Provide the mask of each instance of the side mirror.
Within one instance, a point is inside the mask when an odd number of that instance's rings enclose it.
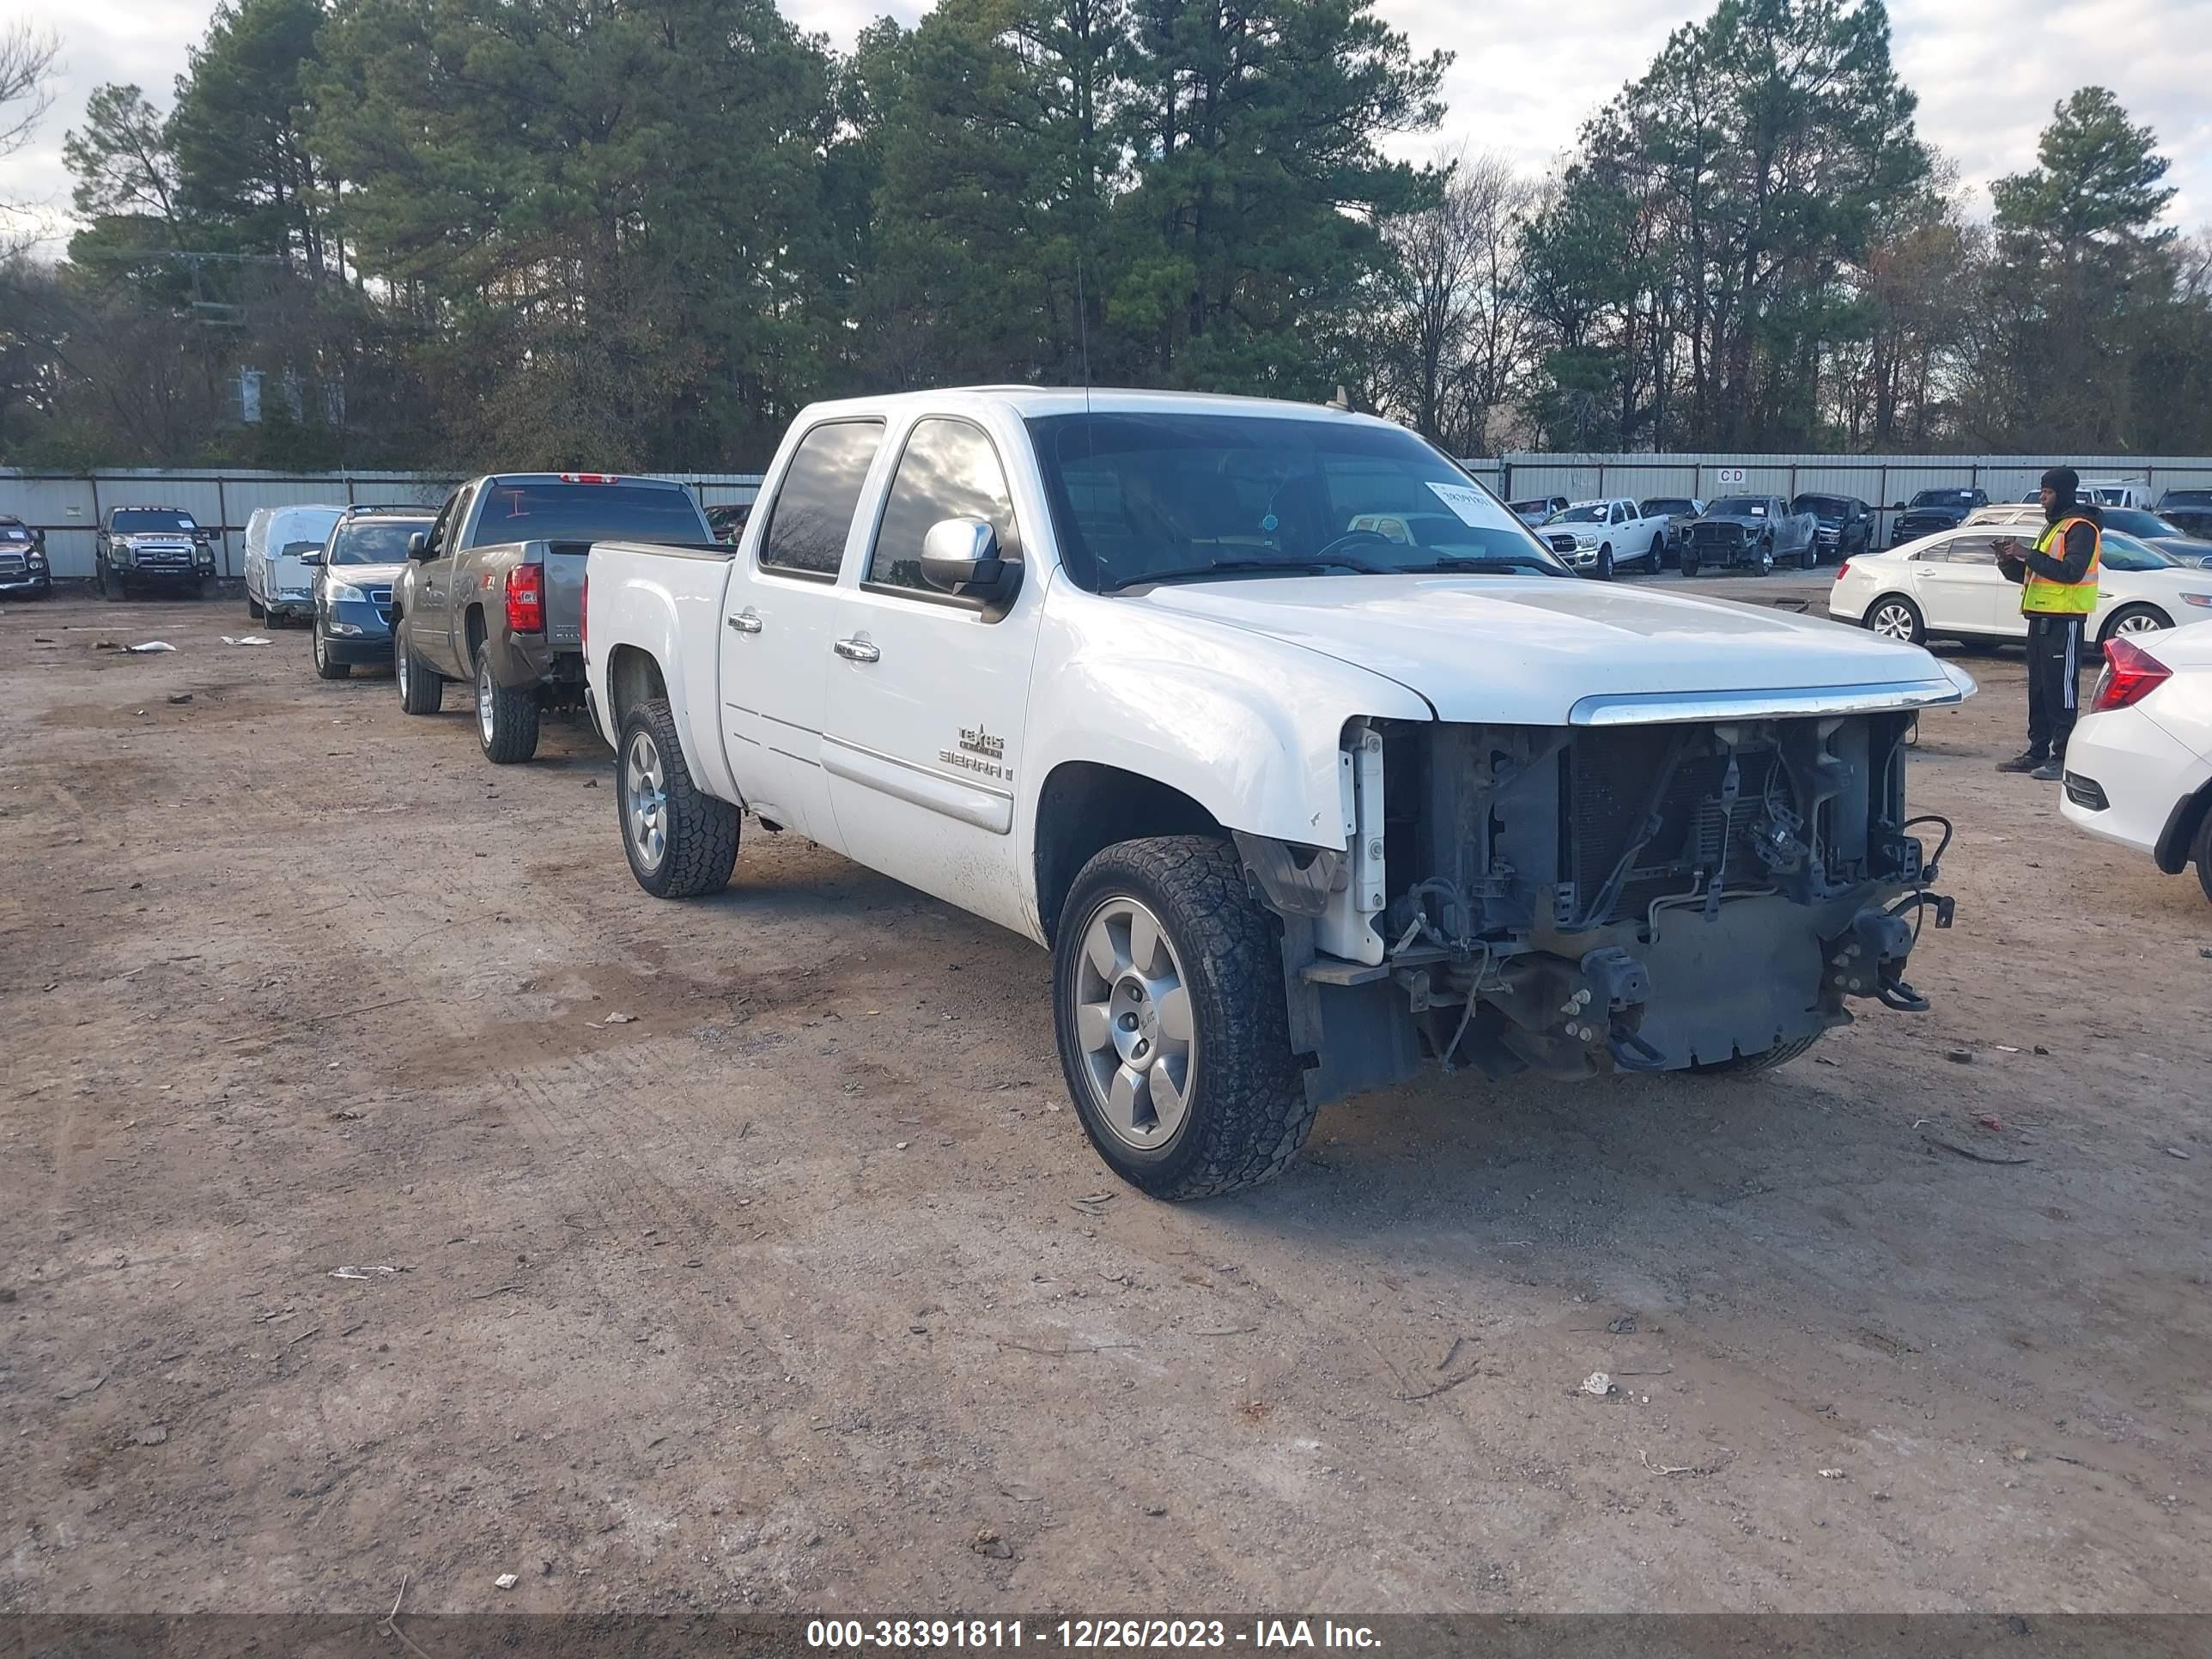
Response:
[[[431,556],[427,535],[423,532],[414,532],[410,535],[407,544],[408,557],[411,561],[423,561]]]
[[[930,586],[957,597],[978,599],[988,604],[1002,604],[1011,599],[1018,586],[1020,565],[1001,559],[994,527],[981,520],[962,518],[942,520],[933,526],[925,537],[921,561],[922,575]]]
[[[304,567],[315,567],[323,564],[322,551],[319,549],[304,552],[299,556],[299,562]]]
[[[1902,512],[1905,510],[1905,503],[1899,501],[1893,504],[1884,510],[1893,513]]]

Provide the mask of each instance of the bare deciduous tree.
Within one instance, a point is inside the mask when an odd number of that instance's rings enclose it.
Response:
[[[1436,205],[1396,222],[1388,233],[1401,268],[1398,315],[1385,334],[1390,365],[1385,378],[1390,406],[1429,438],[1462,455],[1487,453],[1494,416],[1513,398],[1526,365],[1526,313],[1517,292],[1516,267],[1520,224],[1534,197],[1534,184],[1516,175],[1502,155],[1448,154],[1443,194]]]

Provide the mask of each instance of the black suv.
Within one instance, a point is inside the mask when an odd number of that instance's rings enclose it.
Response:
[[[172,507],[121,506],[110,508],[95,533],[95,575],[102,595],[112,600],[143,589],[156,589],[200,599],[215,574],[216,558],[209,535],[188,513]]]

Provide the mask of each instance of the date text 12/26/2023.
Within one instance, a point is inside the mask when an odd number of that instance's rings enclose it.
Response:
[[[1381,1642],[1370,1626],[1323,1619],[1255,1619],[1248,1620],[1112,1618],[1042,1620],[835,1619],[809,1620],[805,1638],[810,1649],[856,1652],[867,1650],[952,1650],[1041,1649],[1050,1650],[1121,1650],[1202,1649],[1380,1650]]]

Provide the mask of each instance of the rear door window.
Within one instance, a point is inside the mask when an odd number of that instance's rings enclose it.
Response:
[[[885,431],[881,421],[829,422],[811,429],[800,441],[773,504],[758,557],[762,568],[787,574],[834,580],[839,570],[847,538],[866,478]]]

